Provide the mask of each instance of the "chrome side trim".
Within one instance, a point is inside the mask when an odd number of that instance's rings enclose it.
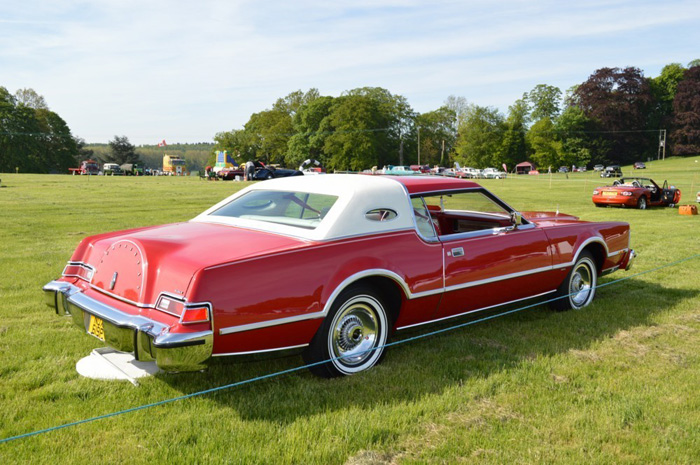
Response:
[[[628,248],[624,248],[617,251],[607,253],[607,257],[610,258],[620,254],[625,253],[629,250]]]
[[[234,352],[217,354],[213,354],[214,357],[224,356],[247,355],[266,353],[281,351],[298,349],[306,347],[310,344],[302,344],[293,346],[285,347],[270,349],[266,349],[254,351],[238,352]]]
[[[325,317],[326,313],[322,312],[315,312],[304,315],[280,318],[242,325],[223,328],[219,330],[219,335],[224,335],[260,329],[275,326],[294,323],[311,319],[316,319]]]
[[[544,267],[523,271],[475,281],[471,281],[466,283],[450,286],[445,288],[445,292],[449,292],[466,288],[487,284],[504,280],[511,279],[553,270],[553,265]]]
[[[532,299],[556,292],[556,290],[554,290],[510,301],[476,309],[468,311],[462,313],[424,322],[414,324],[400,327],[396,328],[396,330],[402,330],[406,329],[434,323],[455,318],[473,313],[478,312],[484,311],[489,309],[507,305],[519,302],[526,300]]]

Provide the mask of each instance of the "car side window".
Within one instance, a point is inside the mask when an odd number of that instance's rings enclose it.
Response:
[[[420,235],[427,239],[434,239],[437,235],[432,223],[430,214],[428,208],[424,202],[422,197],[415,197],[411,199],[411,201],[413,207],[413,211],[417,227]]]
[[[476,190],[466,192],[446,193],[425,196],[423,199],[434,226],[440,236],[449,238],[450,235],[477,233],[489,233],[507,227],[512,227],[512,221],[510,217],[510,211],[483,192]]]

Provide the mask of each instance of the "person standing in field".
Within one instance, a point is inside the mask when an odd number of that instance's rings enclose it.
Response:
[[[252,160],[248,160],[246,163],[245,168],[245,177],[247,181],[252,181],[254,177],[255,171],[255,166]]]

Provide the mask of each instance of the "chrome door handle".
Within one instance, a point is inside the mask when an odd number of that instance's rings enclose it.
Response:
[[[464,256],[464,251],[462,247],[457,247],[459,248],[453,248],[451,251],[452,256],[455,257],[459,257]]]

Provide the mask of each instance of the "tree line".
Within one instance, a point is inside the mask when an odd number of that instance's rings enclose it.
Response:
[[[75,158],[84,143],[81,139],[73,137],[67,124],[59,115],[49,109],[43,97],[31,89],[20,89],[13,95],[4,87],[0,86],[0,172],[32,172],[45,173],[53,171],[64,172],[69,166],[73,166]]]
[[[495,108],[472,104],[462,97],[450,96],[438,110],[420,114],[414,111],[404,97],[379,87],[366,87],[346,91],[340,97],[321,96],[317,89],[293,92],[275,102],[271,108],[252,115],[243,128],[217,133],[215,150],[226,150],[240,161],[252,159],[289,166],[297,166],[307,158],[319,160],[330,170],[359,170],[390,164],[421,164],[450,166],[454,160],[466,166],[482,167],[507,165],[511,170],[516,163],[529,160],[540,167],[619,163],[626,164],[657,157],[662,143],[667,157],[700,154],[700,60],[695,60],[686,67],[676,62],[665,66],[658,77],[648,79],[639,68],[600,68],[586,80],[563,93],[558,87],[545,84],[538,85],[512,104],[505,115]]]
[[[666,155],[686,156],[700,154],[700,60],[694,60],[686,67],[676,62],[665,66],[657,77],[647,78],[639,68],[600,68],[585,81],[563,92],[555,86],[540,84],[514,102],[505,115],[493,107],[471,104],[464,97],[450,96],[438,109],[425,113],[414,112],[406,98],[379,87],[364,87],[343,92],[339,97],[322,96],[317,89],[293,92],[275,102],[270,109],[253,114],[242,128],[217,133],[207,164],[214,164],[215,151],[226,150],[240,161],[254,160],[294,167],[309,158],[318,160],[331,170],[362,170],[373,166],[419,164],[450,166],[454,160],[466,166],[482,167],[507,165],[510,169],[520,161],[530,160],[540,167],[618,163],[625,164],[657,157],[663,141]],[[65,121],[48,107],[43,97],[31,89],[20,89],[14,95],[0,85],[0,172],[64,172],[90,156],[117,163],[138,162],[142,157],[124,136],[116,136],[109,144],[109,151],[87,146],[84,140],[73,135]],[[203,161],[202,150],[209,151],[210,147],[185,147],[196,159],[196,170]],[[147,160],[159,158],[149,152]]]

